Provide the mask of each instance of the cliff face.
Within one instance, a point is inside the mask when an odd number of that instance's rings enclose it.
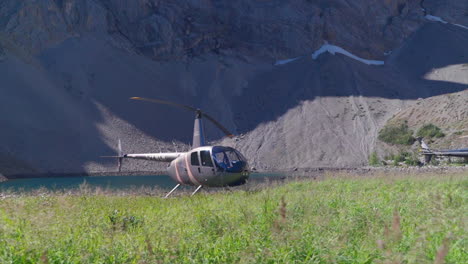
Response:
[[[466,14],[468,7],[467,1],[373,1],[317,0],[289,1],[243,0],[239,1],[61,0],[21,1],[7,0],[0,3],[0,158],[0,173],[35,172],[66,172],[112,170],[115,163],[101,161],[97,156],[113,154],[118,137],[122,139],[126,152],[150,152],[173,149],[172,140],[178,141],[180,151],[190,141],[193,116],[176,109],[127,101],[130,96],[164,98],[201,107],[235,132],[243,135],[234,140],[224,140],[225,144],[234,145],[246,154],[256,168],[283,169],[298,167],[335,166],[357,166],[365,164],[369,153],[374,150],[377,131],[394,114],[417,99],[453,92],[466,91],[466,68],[461,67],[468,59],[468,30],[453,24],[468,25]],[[367,65],[347,56],[324,54],[312,59],[311,54],[326,42],[342,47],[356,56],[366,59],[386,61],[384,66]],[[130,170],[150,170],[164,168],[159,164],[130,161],[123,167]],[[207,124],[208,139],[219,140],[221,134]],[[430,22],[424,16],[428,14],[441,17],[449,23]],[[449,71],[434,72],[449,67]],[[13,167],[7,164],[24,164]],[[299,58],[287,63],[289,58]]]
[[[424,12],[419,1],[387,0],[356,1],[334,0],[309,0],[283,1],[279,0],[205,1],[171,1],[139,0],[134,1],[116,0],[58,0],[20,1],[6,0],[0,7],[0,29],[17,45],[36,54],[67,39],[81,36],[88,33],[96,33],[103,37],[107,35],[114,36],[136,51],[156,60],[170,60],[188,58],[208,53],[229,51],[248,56],[256,56],[271,59],[296,56],[309,53],[322,45],[325,40],[350,49],[358,55],[366,57],[382,58],[384,52],[391,50],[400,43],[423,23]],[[433,4],[433,9],[443,9],[444,5]],[[450,13],[450,17],[461,17],[465,15]]]
[[[108,35],[117,37],[120,44],[124,42],[140,53],[158,60],[171,60],[197,56],[212,52],[216,53],[228,50],[244,55],[257,56],[272,59],[302,55],[318,48],[325,40],[350,49],[356,54],[365,57],[382,58],[383,54],[397,46],[424,22],[423,15],[430,14],[442,16],[452,23],[467,24],[467,15],[468,5],[466,1],[416,0],[374,0],[368,1],[324,0],[306,0],[284,1],[279,0],[203,1],[182,0],[173,2],[150,0],[127,1],[123,0],[58,0],[20,1],[6,0],[0,7],[0,29],[18,45],[35,53],[40,52],[66,39],[80,36],[87,33],[97,33],[102,37]]]

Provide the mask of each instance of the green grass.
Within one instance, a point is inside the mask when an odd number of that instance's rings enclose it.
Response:
[[[202,193],[193,197],[184,196],[165,200],[157,197],[133,195],[121,196],[84,191],[81,195],[46,194],[39,196],[21,195],[0,200],[0,263],[443,263],[434,261],[437,255],[447,263],[468,263],[466,232],[468,181],[466,175],[409,175],[405,177],[387,175],[367,177],[348,176],[328,177],[322,181],[303,180],[265,187],[254,187],[232,192]]]

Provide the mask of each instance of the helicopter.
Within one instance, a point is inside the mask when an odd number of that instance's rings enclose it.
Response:
[[[190,106],[163,100],[138,97],[131,97],[130,99],[173,106],[185,109],[195,113],[195,117],[193,133],[192,149],[187,152],[147,153],[123,154],[120,139],[118,142],[118,156],[103,156],[109,158],[117,158],[119,172],[121,169],[123,159],[136,159],[149,160],[161,162],[168,162],[167,172],[171,178],[177,182],[176,186],[163,197],[168,198],[176,189],[182,185],[196,186],[195,190],[191,195],[195,194],[203,187],[228,187],[241,185],[246,183],[250,175],[249,166],[246,158],[237,150],[231,147],[223,146],[210,146],[206,145],[202,120],[205,118],[209,120],[229,137],[232,138],[234,135],[213,118],[199,109]]]

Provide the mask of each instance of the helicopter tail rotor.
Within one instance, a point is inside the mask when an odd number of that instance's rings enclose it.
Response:
[[[125,157],[122,150],[121,141],[122,140],[118,139],[118,155],[116,156],[101,156],[101,158],[117,158],[118,172],[121,172],[122,164],[123,160]]]
[[[119,155],[118,162],[118,171],[121,172],[122,165],[123,159],[123,155],[121,141],[122,140],[118,139],[118,157]]]

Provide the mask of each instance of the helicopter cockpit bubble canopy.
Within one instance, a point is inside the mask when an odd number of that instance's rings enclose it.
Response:
[[[222,170],[228,172],[241,172],[247,170],[247,161],[245,157],[241,153],[234,149],[230,147],[218,146],[214,146],[212,149],[212,153],[213,159],[217,167]]]

